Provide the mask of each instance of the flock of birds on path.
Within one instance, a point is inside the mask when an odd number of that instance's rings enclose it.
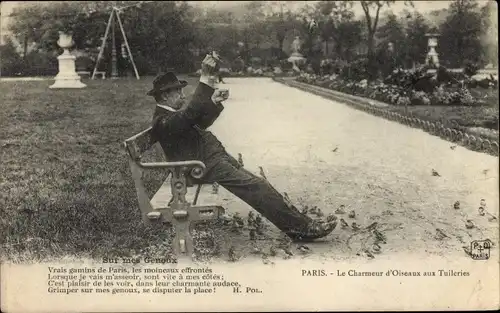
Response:
[[[282,234],[282,237],[277,240],[277,243],[270,246],[268,254],[254,244],[252,248],[252,253],[261,255],[264,263],[269,264],[273,263],[268,256],[276,256],[282,250],[285,254],[285,259],[292,257],[294,255],[291,248],[292,242],[288,236]],[[255,243],[258,236],[264,235],[265,224],[262,217],[258,214],[256,215],[251,210],[248,214],[246,226],[248,227],[250,240]],[[355,219],[356,215],[355,211],[351,210],[347,213],[344,205],[340,205],[333,214],[329,214],[326,218],[327,223],[339,220],[342,229],[350,228],[355,231],[359,231],[362,228],[354,221],[350,224],[343,218],[338,219],[336,215],[342,215],[346,214],[349,219]],[[381,253],[382,247],[379,245],[387,243],[385,235],[376,229],[377,223],[375,222],[364,229],[371,231],[375,238],[374,242],[371,249],[365,249],[364,254],[369,258],[374,258],[374,254]],[[231,226],[232,231],[239,232],[245,227],[245,220],[236,212],[231,218],[227,218],[225,222]],[[302,208],[301,213],[315,216],[320,219],[324,218],[325,214],[321,209],[316,206],[309,208],[307,205]],[[487,216],[490,222],[498,220],[497,218],[486,210],[486,203],[485,199],[481,199],[478,211],[480,216]],[[242,257],[237,254],[235,247],[231,246],[228,252],[229,261],[235,262]],[[436,240],[442,240],[449,237],[442,229],[436,228]],[[311,253],[311,249],[305,245],[298,245],[297,250],[302,254],[306,254]],[[471,229],[476,227],[471,219],[466,218],[464,221],[466,229]],[[287,193],[283,191],[283,195],[285,202],[292,207],[292,201]],[[262,166],[258,166],[261,178],[268,179]],[[238,162],[242,167],[244,166],[242,154],[238,152]],[[460,210],[460,202],[456,201],[452,207],[456,210]],[[432,176],[442,177],[434,168],[431,171]],[[213,183],[213,193],[218,193],[218,183]],[[470,249],[467,247],[463,247],[464,251],[470,255]],[[487,174],[488,170],[484,170],[483,174]],[[331,151],[336,152],[338,147]]]

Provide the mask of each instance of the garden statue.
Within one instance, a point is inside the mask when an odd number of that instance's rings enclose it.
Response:
[[[74,43],[72,38],[72,34],[67,34],[63,32],[59,32],[59,39],[57,42],[60,47],[64,49],[64,51],[58,58],[59,67],[59,71],[55,78],[55,83],[48,88],[54,89],[63,88],[83,88],[87,86],[80,81],[80,76],[76,73],[75,68],[75,63],[76,57],[70,53],[68,49],[72,47]]]
[[[429,65],[436,68],[439,68],[439,59],[438,54],[435,49],[438,43],[438,40],[439,34],[433,33],[429,33],[425,35],[428,37],[428,43],[429,51],[426,58],[426,65]]]
[[[306,60],[300,52],[301,48],[301,44],[300,37],[296,36],[291,46],[292,50],[292,55],[288,58],[288,62],[292,63],[293,67],[293,71],[300,72],[300,68],[297,66],[303,64]]]

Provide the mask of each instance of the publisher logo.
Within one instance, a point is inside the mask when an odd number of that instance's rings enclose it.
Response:
[[[471,242],[471,258],[475,260],[488,260],[490,257],[490,251],[492,244],[491,240],[487,239],[485,240],[476,240]]]

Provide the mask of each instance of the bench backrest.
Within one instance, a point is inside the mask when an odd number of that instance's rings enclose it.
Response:
[[[131,137],[125,141],[126,149],[127,147],[130,157],[135,161],[140,161],[142,155],[152,147],[157,141],[152,134],[152,129],[150,126],[149,128]]]

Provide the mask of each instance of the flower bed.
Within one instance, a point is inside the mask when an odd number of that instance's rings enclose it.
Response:
[[[381,82],[370,84],[365,80],[357,82],[340,80],[337,75],[326,75],[321,77],[311,74],[302,73],[297,79],[297,81],[322,87],[352,95],[359,96],[390,104],[389,110],[406,114],[428,120],[437,121],[448,127],[464,130],[469,128],[476,129],[486,129],[482,133],[489,133],[489,137],[498,136],[498,89],[474,89],[470,90],[462,86],[445,87],[441,86],[434,86],[432,93],[413,88],[416,84],[410,84],[414,78],[401,79],[402,83],[398,85]],[[422,84],[421,89],[429,88],[427,84]]]

